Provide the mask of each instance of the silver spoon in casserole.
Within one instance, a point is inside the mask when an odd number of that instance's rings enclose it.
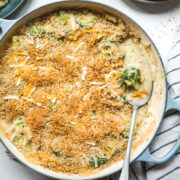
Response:
[[[126,155],[125,157],[123,166],[119,180],[129,180],[129,166],[131,150],[131,146],[133,137],[133,133],[135,124],[136,115],[138,108],[146,104],[149,100],[152,94],[153,88],[153,82],[151,79],[151,81],[149,84],[150,87],[148,87],[149,91],[145,90],[138,91],[134,93],[130,93],[129,97],[127,99],[127,103],[128,103],[132,106],[133,110],[131,124],[129,135],[128,143],[127,148]],[[134,67],[128,67],[123,73],[124,83],[125,81],[126,85],[132,87],[136,89],[137,87],[137,81],[140,81],[141,79],[141,74],[140,70]]]

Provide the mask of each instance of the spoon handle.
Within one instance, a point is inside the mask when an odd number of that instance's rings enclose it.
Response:
[[[123,166],[119,180],[129,180],[129,163],[130,159],[131,147],[133,135],[134,127],[135,123],[136,113],[138,108],[137,106],[133,106],[133,112],[132,117],[130,130],[128,142],[126,154]]]

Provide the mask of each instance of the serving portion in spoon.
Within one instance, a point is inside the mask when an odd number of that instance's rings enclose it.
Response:
[[[152,94],[153,88],[153,84],[150,66],[148,65],[150,64],[144,61],[144,66],[146,70],[145,70],[147,74],[145,82],[140,70],[141,69],[139,69],[135,67],[130,67],[126,68],[123,72],[123,79],[125,84],[127,88],[127,97],[126,102],[130,104],[132,106],[133,110],[131,124],[129,135],[128,143],[127,148],[126,154],[122,170],[120,177],[120,180],[129,180],[129,165],[131,150],[131,146],[133,137],[133,133],[135,124],[136,115],[138,108],[146,104],[149,100]],[[136,91],[134,93],[134,89],[138,91]]]

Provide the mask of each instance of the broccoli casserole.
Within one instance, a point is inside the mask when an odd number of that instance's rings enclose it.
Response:
[[[42,166],[53,171],[71,174],[91,174],[103,169],[123,159],[124,157],[127,144],[131,118],[132,108],[126,101],[127,97],[131,94],[135,97],[140,98],[149,91],[144,84],[150,80],[149,76],[146,70],[148,66],[146,62],[154,63],[154,56],[150,50],[150,46],[143,43],[137,32],[133,30],[120,19],[107,15],[102,15],[86,10],[63,10],[51,13],[35,20],[20,28],[12,38],[9,46],[1,59],[0,70],[0,122],[1,132],[13,143],[29,162],[33,164]],[[155,126],[155,119],[152,113],[150,102],[139,109],[137,115],[133,143],[132,147],[133,151],[142,143],[147,139],[152,130]]]

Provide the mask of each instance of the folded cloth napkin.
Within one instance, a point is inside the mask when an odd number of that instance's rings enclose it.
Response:
[[[180,180],[180,149],[174,157],[165,163],[160,165],[156,165],[148,163],[140,162],[135,162],[130,165],[130,180]],[[174,145],[176,141],[180,134],[180,113],[176,112],[173,114],[166,116],[161,124],[159,129],[153,141],[150,146],[150,151],[153,156],[157,157],[161,157],[167,153]],[[176,32],[175,35],[176,42],[169,52],[168,55],[166,67],[166,75],[168,83],[168,89],[172,97],[180,103],[180,32]],[[113,175],[103,179],[110,180],[119,180],[119,172]]]

